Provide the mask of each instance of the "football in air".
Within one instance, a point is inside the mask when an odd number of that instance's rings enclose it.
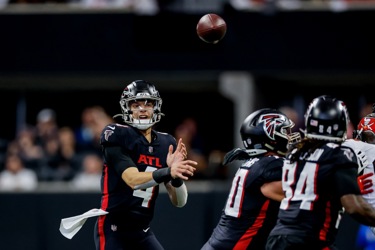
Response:
[[[196,29],[197,34],[201,40],[202,40],[207,43],[216,44],[221,40],[222,40],[226,33],[227,29],[227,25],[223,18],[218,15],[213,13],[209,13],[201,17],[197,24]]]

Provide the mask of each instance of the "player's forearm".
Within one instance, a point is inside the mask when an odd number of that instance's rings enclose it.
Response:
[[[363,204],[362,209],[360,209],[360,210],[350,214],[350,215],[360,223],[366,225],[370,226],[375,227],[375,210],[368,204]]]
[[[375,226],[375,209],[360,196],[358,195],[346,195],[341,198],[341,201],[345,208],[345,212],[346,212],[359,222],[359,223],[370,226]]]
[[[129,179],[126,183],[134,189],[147,189],[147,188],[155,186],[163,182],[167,182],[171,180],[170,168],[161,168],[163,169],[159,169],[152,172],[138,172],[139,174],[138,175],[134,175],[134,179],[133,177],[131,182]],[[143,174],[147,174],[148,175],[143,175]]]
[[[133,189],[138,189],[135,187],[137,187],[143,184],[153,181],[152,174],[152,172],[139,172],[127,173],[124,171],[123,175],[122,173],[122,178],[128,186],[129,186]],[[156,182],[153,186],[157,185],[157,183]]]

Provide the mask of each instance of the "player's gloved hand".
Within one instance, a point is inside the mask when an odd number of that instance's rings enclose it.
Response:
[[[368,174],[361,175],[357,177],[357,182],[360,189],[362,195],[367,194],[374,192],[373,188],[373,183],[371,178],[369,178],[375,174],[373,173],[366,173]]]
[[[223,165],[228,165],[226,164],[230,163],[235,160],[246,160],[250,158],[251,158],[248,153],[247,153],[245,149],[239,148],[235,148],[230,151],[224,156]]]

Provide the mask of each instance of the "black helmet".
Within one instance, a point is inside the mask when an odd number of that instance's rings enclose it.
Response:
[[[284,155],[287,151],[288,142],[299,140],[301,135],[298,132],[292,133],[292,129],[294,124],[285,114],[275,109],[264,108],[256,111],[252,113],[244,120],[240,130],[241,137],[247,153],[251,156],[263,154],[269,151]]]
[[[136,80],[126,86],[122,93],[120,100],[120,104],[122,112],[122,115],[124,122],[141,130],[145,130],[152,126],[156,123],[160,121],[162,114],[161,112],[162,100],[158,92],[153,84],[143,80]],[[142,120],[134,119],[132,115],[130,108],[131,103],[137,100],[143,100],[152,101],[154,104],[154,112],[150,120]]]
[[[314,139],[337,142],[341,142],[345,140],[347,135],[347,125],[349,122],[349,117],[348,112],[346,106],[343,101],[337,99],[333,97],[325,95],[323,95],[314,99],[310,104],[305,114],[305,129],[304,133],[306,138]]]

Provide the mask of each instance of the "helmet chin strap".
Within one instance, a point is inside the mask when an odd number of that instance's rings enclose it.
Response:
[[[133,121],[132,126],[133,126],[141,130],[145,130],[149,128],[154,125],[154,122],[152,122],[152,119],[134,119],[133,117]]]
[[[152,119],[137,119],[133,118],[133,123],[136,124],[145,125],[150,124],[152,123]]]

